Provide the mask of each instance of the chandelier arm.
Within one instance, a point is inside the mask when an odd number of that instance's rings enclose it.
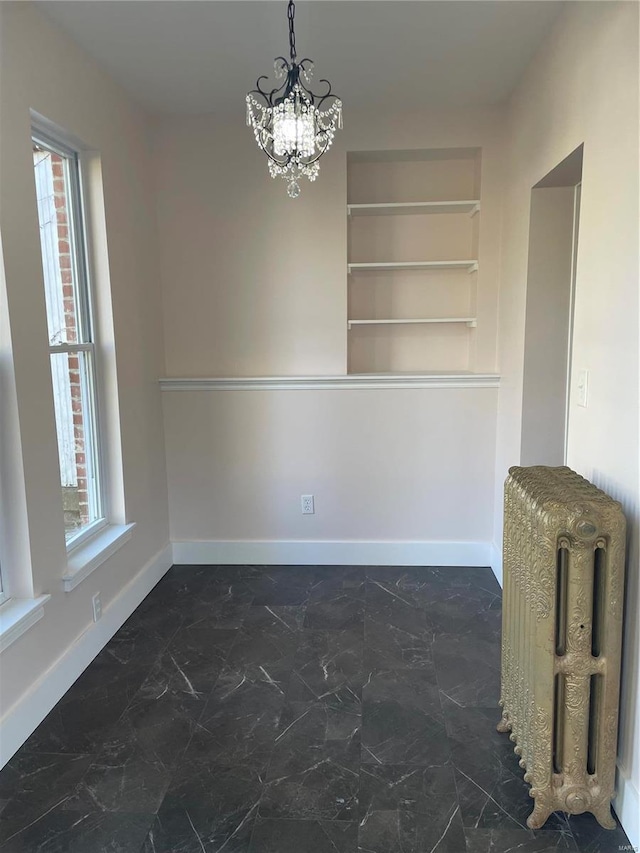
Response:
[[[302,165],[307,166],[313,165],[315,163],[325,154],[329,147],[330,143],[328,141],[325,145],[314,158],[303,163]]]
[[[327,92],[321,97],[317,95],[315,96],[319,98],[317,106],[320,107],[325,100],[330,97],[333,97],[339,100],[339,97],[333,93],[331,84],[327,79],[322,79],[318,82],[327,84],[328,88]]]
[[[261,75],[256,82],[256,87],[253,91],[252,89],[249,94],[253,94],[255,93],[260,95],[266,99],[268,103],[268,94],[261,88],[260,83],[261,80],[267,80],[269,79],[268,75]]]
[[[341,99],[338,95],[332,91],[331,84],[326,80],[319,80],[320,83],[324,82],[328,84],[329,88],[323,95],[314,92],[300,80],[298,84],[301,90],[308,95],[313,105],[319,108],[327,98],[334,98],[336,101]]]
[[[258,94],[263,97],[266,103],[269,107],[273,107],[273,97],[283,90],[287,86],[288,80],[287,80],[279,87],[277,87],[267,92],[262,89],[260,85],[260,80],[269,78],[265,75],[262,75],[256,83],[256,88],[248,93],[251,94]]]
[[[263,144],[259,143],[259,146],[261,149],[272,162],[281,167],[287,167],[294,157],[292,153],[287,154],[283,160],[277,159]]]

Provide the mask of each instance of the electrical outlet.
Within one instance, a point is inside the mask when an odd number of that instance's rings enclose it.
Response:
[[[99,621],[102,615],[102,608],[100,594],[98,591],[92,598],[93,616],[94,622]]]
[[[315,514],[314,503],[314,495],[301,495],[301,504],[302,514]]]

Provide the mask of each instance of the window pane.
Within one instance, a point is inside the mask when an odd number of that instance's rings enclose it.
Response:
[[[50,346],[87,340],[83,330],[77,259],[74,252],[72,175],[70,166],[75,169],[75,161],[40,147],[34,142],[33,156],[44,278],[49,341]]]
[[[66,537],[68,541],[84,527],[102,518],[95,465],[97,457],[96,446],[93,382],[92,357],[91,352],[52,353],[51,358],[52,376]]]

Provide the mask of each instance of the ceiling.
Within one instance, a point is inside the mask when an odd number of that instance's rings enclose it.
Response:
[[[494,104],[503,101],[513,89],[564,4],[552,1],[506,0],[499,2],[440,0],[319,0],[301,0],[296,7],[296,32],[299,57],[308,56],[315,60],[316,78],[328,77],[350,112],[369,109],[402,110]],[[69,0],[44,0],[38,7],[65,30],[142,105],[153,112],[196,113],[243,111],[245,95],[260,74],[272,74],[274,56],[289,52],[285,1],[265,0]]]

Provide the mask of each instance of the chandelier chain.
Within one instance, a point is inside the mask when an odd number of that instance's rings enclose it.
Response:
[[[289,0],[287,12],[289,23],[289,33],[290,55],[292,63],[295,62],[297,56],[294,26],[295,6],[293,0]]]

